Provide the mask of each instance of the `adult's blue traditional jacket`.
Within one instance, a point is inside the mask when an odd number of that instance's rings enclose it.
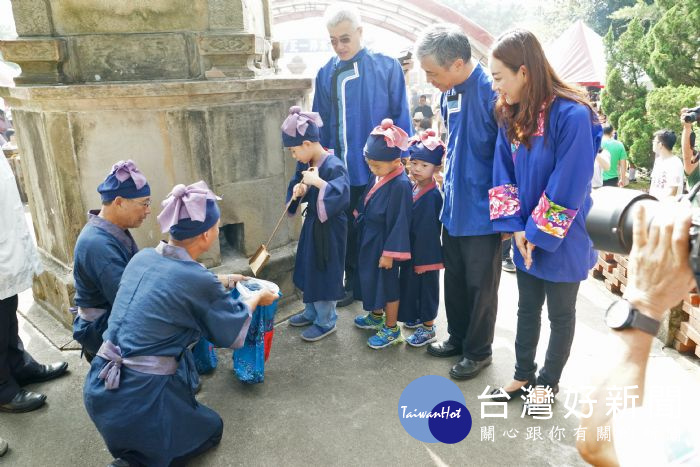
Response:
[[[472,73],[465,81],[441,95],[441,112],[447,127],[448,137],[443,188],[445,198],[440,220],[451,236],[472,236],[492,234],[493,230],[489,217],[488,191],[492,186],[492,177],[495,145],[498,129],[494,116],[496,94],[492,89],[492,80],[477,63]]]
[[[523,258],[518,249],[514,247],[514,262],[518,268],[542,279],[554,282],[577,282],[585,279],[595,260],[595,253],[585,227],[585,221],[592,204],[590,195],[594,161],[601,141],[602,131],[600,124],[594,122],[590,109],[586,106],[564,98],[555,98],[551,105],[548,118],[541,112],[538,121],[538,130],[530,138],[530,150],[523,144],[510,143],[503,127],[499,131],[493,175],[495,187],[490,190],[490,213],[496,231],[503,232],[525,231],[527,240],[535,245],[531,269],[525,269]]]
[[[232,298],[214,274],[192,259],[183,248],[160,243],[156,249],[148,248],[141,251],[129,262],[114,303],[101,349],[93,360],[84,385],[84,404],[113,457],[126,457],[134,463],[151,466],[169,466],[174,459],[189,454],[222,429],[222,421],[218,414],[196,400],[192,382],[194,362],[188,348],[203,337],[220,347],[238,348],[242,346],[250,323],[252,310],[243,303]],[[105,351],[108,344],[117,349],[119,357],[107,358]]]
[[[347,221],[346,212],[350,203],[350,188],[346,168],[340,160],[332,156],[325,156],[318,167],[318,175],[324,182],[321,189],[312,186],[308,187],[307,192],[303,199],[293,201],[287,211],[291,214],[296,214],[300,203],[307,203],[303,225],[298,244],[293,280],[296,286],[303,291],[303,303],[340,300],[345,294],[343,286],[344,265],[347,239]],[[297,163],[297,170],[288,187],[287,199],[291,199],[293,187],[301,181],[303,176],[301,172],[308,169],[308,164]]]
[[[403,72],[399,62],[394,58],[362,48],[351,60],[342,61],[336,56],[320,69],[315,80],[314,100],[312,109],[320,114],[324,124],[320,129],[320,143],[325,147],[333,150],[335,155],[343,161],[348,169],[350,184],[354,186],[365,186],[368,182],[370,173],[364,158],[363,149],[367,139],[373,128],[379,125],[383,119],[390,118],[410,135],[412,131],[411,121]]]
[[[73,337],[93,356],[102,344],[102,335],[106,328],[109,316],[124,270],[131,259],[139,250],[129,230],[124,230],[105,219],[98,216],[96,210],[88,214],[88,222],[83,228],[77,240],[74,252],[75,305],[80,308],[73,324]]]

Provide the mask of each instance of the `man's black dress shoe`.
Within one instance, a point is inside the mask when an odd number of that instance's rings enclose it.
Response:
[[[448,357],[457,356],[462,354],[462,347],[454,344],[448,340],[444,341],[430,344],[427,349],[427,352],[432,355],[438,357]]]
[[[46,396],[42,394],[27,391],[23,389],[21,389],[9,403],[0,405],[0,411],[2,412],[19,413],[32,411],[42,406],[45,402]]]
[[[533,387],[536,385],[530,382],[526,382],[522,387],[512,391],[506,391],[501,388],[497,388],[491,391],[490,395],[498,397],[488,398],[494,402],[507,402],[512,399],[519,398],[523,395],[527,395],[528,392],[525,390],[529,387]],[[510,398],[510,399],[503,395],[503,393],[507,394]]]
[[[20,386],[47,381],[58,377],[64,374],[68,367],[68,362],[58,362],[48,365],[40,365],[40,369],[30,376],[23,378],[17,378],[17,382]]]
[[[476,361],[466,358],[462,358],[458,363],[454,365],[450,371],[450,376],[456,379],[470,379],[476,376],[486,367],[491,364],[492,360],[491,355],[484,360]]]

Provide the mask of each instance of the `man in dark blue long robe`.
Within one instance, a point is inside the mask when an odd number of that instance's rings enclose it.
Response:
[[[195,261],[218,240],[219,212],[214,196],[202,181],[187,187],[178,184],[168,198],[159,220],[164,231],[170,231],[170,243],[142,250],[134,256],[125,269],[104,336],[104,341],[93,361],[84,386],[84,401],[86,410],[114,456],[131,465],[165,466],[181,464],[216,445],[221,439],[224,424],[218,414],[195,399],[192,381],[194,362],[188,348],[203,337],[221,347],[237,348],[243,345],[254,307],[272,303],[278,296],[264,290],[244,302],[234,300],[217,277]]]
[[[332,46],[337,55],[329,60],[318,72],[315,82],[313,106],[312,110],[319,113],[324,123],[320,133],[320,142],[344,162],[348,171],[351,188],[350,208],[347,213],[349,221],[345,270],[346,290],[351,291],[354,287],[353,280],[357,266],[357,235],[352,222],[352,211],[365,189],[371,174],[363,156],[363,149],[367,138],[374,127],[379,125],[384,118],[391,118],[396,124],[410,135],[412,131],[410,114],[403,71],[399,62],[394,58],[369,50],[362,46],[362,28],[358,13],[349,6],[330,6],[326,13],[326,21]],[[339,306],[345,306],[351,302],[351,297],[349,293]]]
[[[131,258],[138,252],[138,248],[129,230],[140,226],[144,220],[150,213],[150,188],[144,176],[131,160],[118,162],[97,189],[102,199],[102,209],[98,211],[89,211],[87,224],[83,228],[78,238],[74,252],[74,260],[75,302],[77,309],[72,309],[76,314],[73,326],[73,336],[82,346],[87,360],[91,361],[102,343],[102,335],[107,327],[107,323],[123,272]]]

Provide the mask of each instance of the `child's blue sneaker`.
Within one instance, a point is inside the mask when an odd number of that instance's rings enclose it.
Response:
[[[391,345],[400,343],[404,341],[404,339],[398,326],[395,326],[394,330],[382,325],[382,329],[377,332],[378,333],[368,339],[368,345],[374,349],[380,349]]]
[[[364,315],[357,316],[354,320],[354,324],[359,328],[364,329],[368,329],[379,330],[383,327],[385,320],[385,315],[378,316],[371,312]]]
[[[303,316],[303,312],[298,314],[294,315],[290,318],[289,319],[289,324],[292,326],[297,327],[301,327],[306,326],[312,324],[312,321],[307,319]]]
[[[404,322],[404,327],[410,329],[414,329],[418,328],[422,325],[422,321],[420,319],[416,319],[416,320]]]
[[[301,334],[301,338],[306,341],[311,342],[317,341],[333,333],[337,330],[337,326],[334,326],[328,329],[325,329],[317,325],[314,325],[307,329]]]
[[[425,326],[420,326],[412,335],[406,338],[406,342],[410,345],[414,347],[421,347],[430,343],[436,341],[436,332],[434,326],[429,329],[424,327]]]

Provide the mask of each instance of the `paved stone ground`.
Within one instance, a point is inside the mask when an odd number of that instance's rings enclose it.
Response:
[[[465,465],[484,466],[497,465],[583,465],[574,447],[576,418],[567,418],[564,397],[555,404],[553,420],[536,420],[520,417],[521,403],[511,400],[508,419],[480,418],[480,395],[486,387],[507,383],[513,373],[517,293],[515,277],[504,272],[501,285],[493,364],[474,380],[458,383],[474,420],[471,435],[455,445],[427,444],[415,440],[404,431],[397,415],[398,399],[403,389],[415,378],[430,374],[446,376],[455,359],[435,359],[422,350],[402,346],[376,351],[364,344],[370,332],[354,328],[351,319],[360,312],[359,304],[340,310],[338,333],[313,345],[299,340],[299,330],[283,322],[278,325],[264,384],[244,387],[231,373],[231,351],[219,351],[220,365],[213,375],[204,377],[199,400],[218,411],[226,423],[221,446],[194,462],[200,466],[253,465]],[[24,318],[20,318],[21,334],[29,351],[42,363],[66,358],[70,363],[70,374],[56,381],[30,387],[48,394],[48,405],[30,414],[0,414],[0,435],[10,442],[10,451],[0,461],[5,466],[104,466],[112,459],[82,406],[82,383],[88,367],[76,351],[60,351],[51,341],[62,345],[70,340],[69,334],[57,325],[41,324],[42,333]],[[606,331],[601,321],[601,310],[614,298],[593,279],[582,284],[578,305],[576,335],[570,359],[562,379],[562,393],[581,389],[599,372],[600,362],[611,358],[602,344]],[[656,344],[649,368],[648,404],[654,403],[654,393],[679,387],[689,391],[700,383],[700,367],[697,360],[681,356]],[[537,360],[542,362],[549,331],[544,323]],[[534,441],[525,439],[528,427],[540,427],[543,439]],[[550,440],[548,433],[555,426],[564,428],[565,439]],[[438,321],[439,337],[446,336],[445,313],[441,308]],[[481,429],[494,426],[494,441],[481,440]],[[20,307],[25,313],[32,304],[31,294],[24,292]],[[515,440],[504,436],[505,430],[518,430]],[[681,397],[666,402],[680,406]]]

